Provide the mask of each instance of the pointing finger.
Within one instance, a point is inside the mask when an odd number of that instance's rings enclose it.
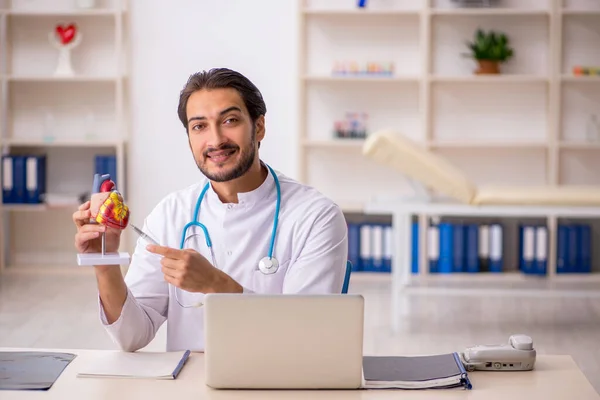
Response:
[[[168,258],[178,259],[181,258],[182,251],[177,249],[172,248],[165,246],[149,245],[145,248],[150,252],[156,254],[161,255]]]

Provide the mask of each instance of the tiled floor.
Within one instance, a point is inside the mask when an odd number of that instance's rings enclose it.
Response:
[[[366,302],[364,354],[426,354],[458,350],[476,344],[504,343],[512,333],[525,333],[532,336],[539,354],[568,354],[572,356],[595,388],[600,393],[600,297],[588,298],[580,296],[546,298],[542,297],[496,296],[484,299],[480,296],[444,295],[429,296],[411,295],[405,299],[400,332],[392,335],[390,328],[390,276],[361,276],[354,274],[349,291],[363,294]],[[98,321],[95,277],[88,270],[76,269],[68,273],[61,271],[40,274],[37,270],[8,271],[0,277],[0,347],[70,348],[115,348]],[[166,329],[164,325],[148,349],[164,350]],[[570,287],[577,293],[576,285]]]

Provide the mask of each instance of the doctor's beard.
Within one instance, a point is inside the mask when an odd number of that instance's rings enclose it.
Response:
[[[244,175],[249,170],[253,163],[256,155],[256,131],[254,127],[251,137],[251,143],[241,153],[239,146],[232,144],[226,144],[217,148],[211,148],[202,153],[202,162],[197,161],[197,165],[201,172],[210,180],[216,182],[224,182],[236,179]],[[217,150],[226,150],[228,149],[233,149],[238,150],[238,154],[242,155],[234,169],[212,173],[202,166],[207,165],[208,153]]]

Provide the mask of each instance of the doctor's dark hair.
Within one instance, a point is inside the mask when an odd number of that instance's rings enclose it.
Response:
[[[187,132],[188,130],[186,107],[190,95],[198,90],[207,89],[232,88],[237,90],[242,98],[254,124],[260,115],[266,115],[266,106],[261,93],[255,85],[247,78],[238,72],[227,68],[214,68],[207,71],[199,72],[191,75],[180,94],[178,109],[178,114],[179,118]]]

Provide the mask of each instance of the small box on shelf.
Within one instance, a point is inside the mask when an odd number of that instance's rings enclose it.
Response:
[[[372,62],[360,63],[356,61],[339,62],[339,61],[334,63],[332,71],[332,76],[350,76],[348,77],[357,76],[390,77],[394,75],[394,62],[389,62],[384,63],[380,62]]]
[[[577,65],[579,66],[574,66],[572,69],[573,76],[599,76],[600,78],[600,66],[581,66]]]
[[[340,139],[364,139],[367,135],[367,128],[368,114],[365,112],[347,112],[345,120],[334,121],[334,137]]]

